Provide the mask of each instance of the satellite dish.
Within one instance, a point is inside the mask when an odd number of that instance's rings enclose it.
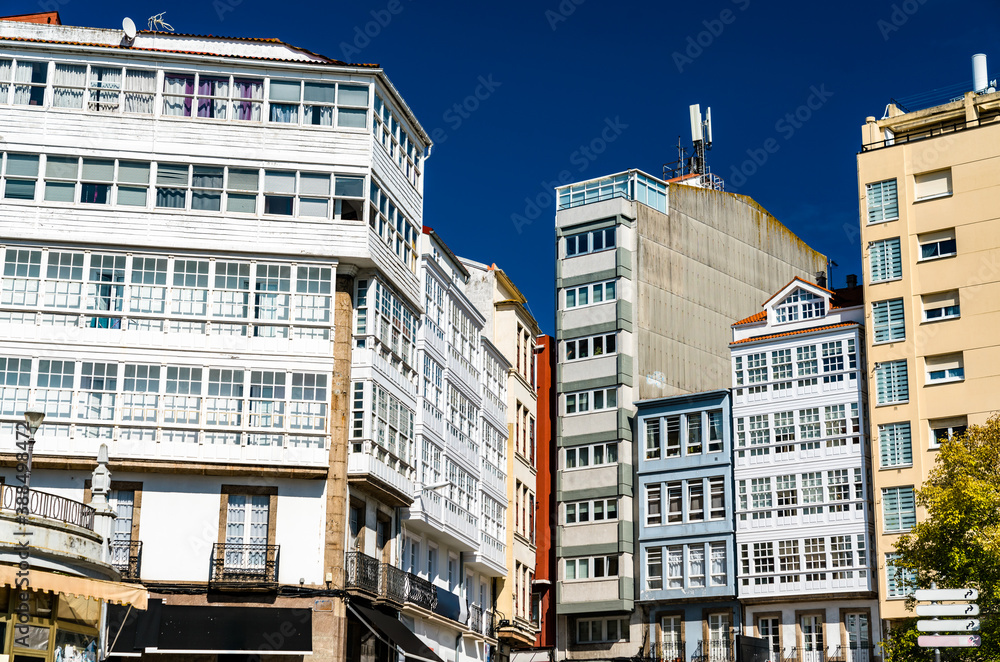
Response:
[[[137,32],[135,24],[133,20],[129,17],[125,17],[122,22],[122,27],[124,32],[127,39],[132,40],[136,37]]]

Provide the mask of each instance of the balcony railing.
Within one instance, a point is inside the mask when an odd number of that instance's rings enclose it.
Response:
[[[392,602],[400,605],[405,602],[407,595],[406,577],[407,573],[401,569],[387,563],[382,563],[380,571],[380,579],[379,584],[380,588],[379,595]]]
[[[411,573],[406,573],[406,593],[405,602],[413,604],[432,611],[437,607],[437,590],[431,582]]]
[[[468,625],[469,629],[480,634],[484,634],[483,623],[483,611],[481,607],[474,604],[470,604],[468,609],[469,613]]]
[[[716,641],[700,641],[697,647],[696,657],[698,662],[733,662],[734,658],[732,646],[730,640],[718,640]]]
[[[141,566],[142,541],[112,541],[109,545],[112,566],[121,574],[122,579],[126,581],[139,580],[140,576]]]
[[[346,559],[346,572],[345,585],[347,589],[352,589],[364,592],[374,596],[378,596],[380,587],[380,565],[379,560],[360,552],[348,552]]]
[[[824,650],[818,649],[799,647],[791,647],[786,653],[782,662],[826,662],[828,656]]]
[[[869,646],[861,647],[852,646],[850,647],[837,646],[833,659],[844,662],[871,662],[878,657],[878,653],[875,648]]]
[[[91,506],[55,495],[35,490],[28,489],[28,515],[59,521],[77,526],[93,531],[95,511]],[[17,485],[0,485],[0,510],[17,513],[19,492],[24,492]]]
[[[209,584],[258,585],[277,585],[278,579],[279,545],[252,544],[215,543],[213,547],[212,566]]]

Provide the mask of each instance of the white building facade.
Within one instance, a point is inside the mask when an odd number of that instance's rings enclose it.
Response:
[[[738,556],[738,595],[745,611],[744,634],[768,639],[772,662],[790,658],[811,662],[833,659],[866,662],[873,659],[880,636],[872,551],[873,525],[863,333],[864,310],[861,301],[840,301],[835,293],[797,277],[764,304],[764,311],[733,324],[733,385],[734,475],[736,486],[736,544]]]
[[[396,568],[400,508],[410,503],[416,468],[414,433],[417,407],[416,332],[421,303],[417,270],[417,242],[422,220],[422,167],[430,141],[380,67],[342,63],[272,39],[235,39],[143,32],[131,40],[120,31],[58,25],[58,16],[49,25],[0,21],[0,121],[4,125],[0,210],[0,358],[5,373],[0,423],[7,432],[30,402],[42,407],[47,417],[38,437],[36,486],[79,501],[89,498],[88,478],[101,443],[109,446],[118,563],[162,603],[162,623],[190,609],[216,609],[220,619],[243,623],[248,637],[220,654],[272,649],[333,660],[360,651],[376,660],[387,657],[372,623],[347,612],[333,591],[350,583],[351,554],[363,553]],[[268,644],[261,638],[291,619],[296,635]],[[159,660],[188,654],[195,638],[173,650],[161,639]],[[238,608],[207,596],[244,594]],[[147,651],[122,640],[120,651],[143,656]],[[344,417],[355,401],[368,416]],[[13,435],[3,434],[2,450],[10,454]]]
[[[432,604],[405,604],[402,620],[445,662],[484,662],[494,656],[497,643],[493,622],[496,580],[505,575],[506,453],[504,432],[506,419],[505,384],[500,377],[510,367],[497,348],[483,336],[483,317],[466,297],[462,289],[470,274],[433,229],[425,227],[418,247],[425,309],[416,344],[421,373],[415,431],[417,459],[412,505],[405,511],[402,526],[402,569],[428,583],[434,598]]]

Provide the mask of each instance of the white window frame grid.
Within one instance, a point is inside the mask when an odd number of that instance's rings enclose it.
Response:
[[[614,386],[597,389],[592,389],[564,394],[563,399],[565,416],[584,415],[590,413],[614,410],[618,409],[618,386]],[[600,408],[595,404],[598,399],[602,402]]]
[[[561,298],[563,305],[563,310],[570,310],[594,306],[617,301],[619,292],[618,278],[604,281],[589,283],[577,286],[564,288]],[[587,299],[587,303],[580,303],[581,293],[584,293]],[[593,294],[600,291],[600,300],[595,302]],[[572,298],[573,304],[569,304]]]
[[[880,468],[886,468],[912,466],[912,442],[911,425],[909,421],[878,425],[880,456]]]
[[[610,332],[587,337],[570,339],[563,342],[564,349],[563,354],[565,362],[572,362],[606,356],[612,356],[618,354],[617,332]],[[609,344],[613,346],[612,350],[607,349]],[[601,351],[595,354],[599,345]]]
[[[866,184],[867,225],[898,220],[899,214],[898,188],[896,179],[890,179]]]
[[[964,356],[962,352],[943,355],[929,356],[925,357],[925,385],[935,385],[965,381],[964,362]],[[954,364],[950,367],[939,367],[939,363]]]
[[[568,258],[616,249],[616,226],[610,227],[567,235],[564,239],[565,251],[565,257]],[[596,241],[596,237],[600,237],[602,246],[601,248],[595,248]],[[582,242],[586,242],[586,248],[581,250],[580,246]],[[569,247],[575,243],[572,253]],[[610,237],[610,243],[607,241]]]
[[[375,138],[385,149],[400,170],[414,188],[419,188],[421,182],[423,154],[417,147],[414,141],[398,118],[397,113],[384,101],[382,92],[376,88],[374,95],[374,119],[372,130]]]
[[[717,475],[667,481],[651,482],[646,485],[646,494],[659,490],[661,507],[660,524],[650,524],[651,526],[687,524],[714,521],[725,519],[730,498],[725,489],[725,477]],[[722,506],[713,506],[713,496],[722,495]],[[700,496],[701,508],[695,508],[693,504]],[[644,511],[648,517],[648,497]],[[679,502],[680,510],[676,508]]]
[[[930,295],[923,295],[921,303],[922,311],[922,319],[924,323],[933,323],[961,318],[961,308],[959,290],[952,290]]]
[[[610,521],[619,521],[618,511],[619,501],[617,497],[606,498],[567,502],[564,502],[563,515],[564,513],[563,524],[567,526],[582,524],[593,524]],[[600,510],[600,517],[597,516]]]
[[[957,240],[954,227],[949,229],[943,230],[918,235],[918,247],[919,253],[917,261],[920,263],[957,256]],[[931,255],[925,255],[925,248],[934,247],[935,249]]]
[[[876,399],[876,406],[882,405],[901,404],[909,401],[908,382],[908,369],[907,360],[900,360],[875,363]]]
[[[563,571],[563,582],[577,582],[594,580],[615,578],[620,576],[620,560],[616,554],[601,555],[569,558],[562,559]],[[581,567],[586,567],[586,577],[581,577]],[[569,569],[572,565],[574,578],[569,577]],[[602,566],[601,575],[597,575],[597,569],[598,565]],[[610,574],[612,565],[616,568],[614,574]]]
[[[902,275],[901,241],[899,237],[895,237],[871,242],[868,247],[869,263],[869,284],[888,282],[901,279]]]
[[[911,530],[916,522],[916,495],[913,486],[897,486],[893,487],[883,487],[881,491],[883,532],[888,533],[901,533]]]
[[[645,549],[645,562],[641,568],[645,590],[656,591],[679,591],[694,588],[701,589],[727,586],[730,574],[727,545],[725,541],[712,540],[704,542],[666,545],[651,545]],[[695,560],[700,556],[703,575],[692,575],[692,553],[696,549]],[[654,575],[650,573],[651,566],[659,566],[660,575]],[[701,577],[701,582],[693,582],[691,577]]]
[[[562,471],[569,471],[587,469],[594,467],[606,466],[618,463],[618,442],[604,442],[597,444],[584,445],[565,448],[562,453],[563,462]]]
[[[873,344],[882,344],[900,341],[906,339],[904,301],[901,297],[887,300],[872,302]]]

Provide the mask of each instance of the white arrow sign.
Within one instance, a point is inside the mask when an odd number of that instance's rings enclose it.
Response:
[[[973,588],[967,588],[965,589],[921,589],[915,591],[915,599],[918,601],[975,601],[978,597],[978,590]]]
[[[939,616],[961,616],[971,617],[978,616],[980,612],[978,604],[940,604],[926,605],[922,604],[916,606],[915,611],[918,616],[926,616],[930,617]]]
[[[973,619],[968,619],[928,620],[918,620],[917,625],[918,631],[925,632],[977,632],[980,628],[980,623],[979,619]]]
[[[957,647],[979,647],[981,642],[980,636],[976,635],[922,635],[918,637],[918,646],[926,648]]]

